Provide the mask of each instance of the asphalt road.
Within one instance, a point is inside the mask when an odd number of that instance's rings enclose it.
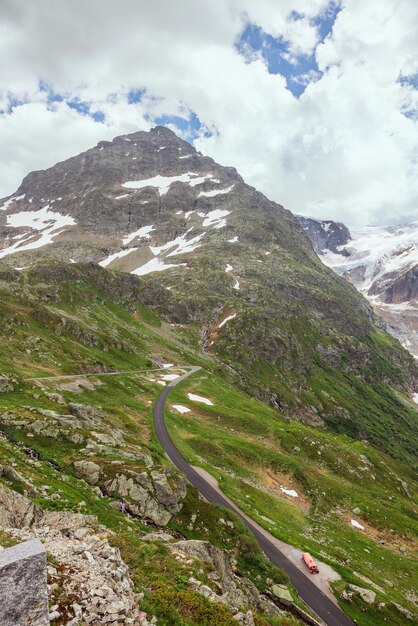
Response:
[[[164,410],[165,402],[172,388],[199,369],[199,367],[188,367],[189,371],[168,384],[158,398],[154,410],[154,425],[157,436],[168,456],[175,466],[186,475],[191,484],[195,486],[203,497],[209,502],[223,506],[239,515],[256,539],[266,555],[273,564],[283,569],[288,575],[292,583],[305,603],[320,617],[327,626],[353,626],[352,620],[331,600],[320,591],[309,579],[310,574],[306,575],[297,568],[268,538],[257,525],[250,520],[237,506],[221,493],[202,476],[186,461],[174,444],[169,434],[164,421]]]

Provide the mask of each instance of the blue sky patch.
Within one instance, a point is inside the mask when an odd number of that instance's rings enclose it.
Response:
[[[165,126],[174,125],[178,128],[182,135],[187,141],[191,142],[199,136],[203,135],[206,137],[210,137],[213,133],[208,129],[205,126],[194,112],[191,112],[188,118],[172,115],[164,115],[158,117],[153,120],[157,125]]]
[[[146,89],[142,89],[138,88],[136,89],[132,89],[128,92],[127,99],[128,103],[131,104],[136,104],[140,102],[145,94],[146,94]]]
[[[291,58],[288,42],[283,38],[275,38],[255,24],[248,24],[240,36],[235,48],[250,62],[258,55],[264,60],[270,74],[281,74],[286,80],[287,87],[296,98],[301,96],[309,83],[319,79],[322,75],[316,62],[315,54],[307,55],[301,55],[296,58]],[[330,34],[337,16],[341,8],[339,2],[331,2],[323,13],[312,20],[311,24],[317,27],[319,44]],[[302,19],[304,16],[294,11],[288,15],[294,21]]]

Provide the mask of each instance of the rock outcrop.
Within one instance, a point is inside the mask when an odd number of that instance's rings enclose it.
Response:
[[[118,495],[123,499],[127,511],[136,516],[144,517],[159,525],[164,526],[169,522],[172,516],[180,511],[182,507],[182,501],[186,495],[186,482],[184,476],[165,468],[142,472],[129,471],[118,472],[112,479],[103,481],[103,490],[109,495]]]
[[[188,580],[192,587],[211,601],[227,605],[231,608],[238,623],[248,625],[252,624],[252,612],[247,612],[245,608],[250,607],[254,610],[258,610],[268,615],[278,616],[284,613],[265,595],[260,593],[254,584],[246,578],[236,576],[229,558],[225,552],[214,546],[209,541],[193,540],[182,540],[167,545],[179,560],[187,563],[190,558],[197,560],[209,567],[208,577],[212,582],[216,591],[211,587],[192,577]]]
[[[29,527],[40,523],[44,519],[44,514],[42,510],[28,499],[15,491],[9,489],[0,484],[0,528],[14,527],[17,528]]]

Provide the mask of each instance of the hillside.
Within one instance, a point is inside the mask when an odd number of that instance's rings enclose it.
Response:
[[[174,561],[157,536],[147,541],[136,536],[165,525],[175,539],[207,539],[237,560],[238,583],[243,585],[247,577],[269,598],[267,578],[286,584],[286,578],[263,561],[235,517],[199,501],[191,488],[185,500],[180,482],[171,510],[151,499],[147,505],[125,492],[121,479],[111,486],[116,476],[156,471],[160,476],[167,462],[152,432],[150,408],[169,375],[153,369],[159,364],[200,364],[204,371],[194,376],[170,397],[169,424],[172,435],[188,459],[210,472],[221,482],[223,490],[257,521],[276,536],[330,564],[343,577],[333,585],[344,607],[361,624],[380,624],[383,617],[393,624],[404,624],[406,617],[393,603],[412,611],[415,505],[412,496],[414,473],[407,467],[367,444],[292,420],[242,392],[225,379],[227,370],[199,351],[197,328],[163,321],[141,302],[149,287],[140,279],[88,265],[67,265],[49,261],[17,275],[6,269],[1,273],[2,308],[1,357],[4,364],[0,405],[1,429],[7,439],[0,438],[0,460],[4,484],[26,494],[47,511],[73,510],[98,515],[99,522],[118,534],[109,540],[120,548],[130,568],[137,592],[146,592],[142,606],[159,618],[158,624],[183,625],[181,615],[187,610],[192,624],[231,624],[227,614],[210,609],[210,604],[199,604],[188,577],[203,579],[198,566]],[[276,612],[276,618],[261,598],[257,625],[291,624],[291,617]],[[349,583],[376,591],[378,596],[371,607],[358,596],[350,597]],[[111,507],[122,495],[133,516],[130,520]],[[182,598],[181,612],[167,613],[167,593],[174,603]],[[79,371],[79,376],[48,381],[44,376]],[[100,372],[116,370],[131,370],[125,375],[103,376]],[[97,478],[86,472],[86,460],[98,468]],[[36,450],[40,460],[28,460],[29,450]],[[84,371],[98,373],[83,379]],[[171,474],[172,487],[180,479]],[[210,399],[211,405],[200,402],[199,398]],[[354,519],[364,530],[352,527]],[[152,564],[158,557],[159,571]],[[183,414],[177,407],[189,408]]]

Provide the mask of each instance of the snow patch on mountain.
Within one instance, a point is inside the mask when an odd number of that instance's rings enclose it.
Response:
[[[209,406],[214,406],[213,402],[210,400],[204,397],[192,393],[188,393],[188,398],[193,401],[199,402],[205,404]]]
[[[190,228],[184,235],[178,236],[175,240],[170,241],[163,245],[158,247],[150,247],[151,252],[156,256],[160,255],[163,252],[172,251],[167,254],[167,257],[175,256],[181,254],[190,252],[203,245],[199,243],[206,233],[202,233],[188,240],[187,241],[186,236],[191,230]]]
[[[215,209],[209,213],[206,217],[203,222],[203,227],[213,226],[216,230],[226,226],[226,222],[225,217],[231,213],[231,211],[219,209]]]
[[[127,245],[132,241],[137,238],[150,238],[150,234],[149,233],[155,230],[154,225],[149,225],[151,226],[146,226],[142,227],[137,230],[132,232],[122,239],[123,245]]]
[[[228,316],[219,324],[219,328],[221,328],[229,321],[235,318],[236,318],[236,313],[235,313]]]
[[[165,264],[161,259],[155,258],[149,261],[135,270],[130,273],[141,276],[154,272],[158,272],[175,267],[179,267],[174,264]]]
[[[67,227],[76,225],[75,219],[70,216],[54,212],[49,210],[49,204],[37,211],[22,211],[7,216],[7,226],[15,228],[30,228],[32,232],[19,235],[15,237],[16,242],[7,248],[0,251],[0,258],[19,252],[40,248],[53,242],[54,238],[63,232]]]
[[[218,195],[222,195],[227,194],[234,188],[234,185],[231,186],[225,189],[214,190],[210,191],[203,191],[198,194],[198,197],[214,197]]]
[[[16,197],[12,197],[7,200],[1,207],[0,205],[0,210],[7,210],[12,203],[20,200],[25,198],[25,194],[23,194],[21,195]]]
[[[208,174],[200,177],[197,173],[187,172],[179,175],[167,176],[157,175],[151,178],[139,180],[128,181],[122,184],[122,188],[133,189],[139,189],[147,187],[152,187],[157,188],[160,196],[166,195],[171,185],[175,182],[179,182],[186,183],[193,187],[194,187],[207,181],[213,179],[212,182],[220,182],[215,180],[212,174]]]
[[[112,262],[118,259],[122,258],[126,256],[132,252],[138,249],[139,248],[131,248],[129,249],[114,253],[110,255],[105,259],[99,262],[99,266],[105,267],[109,266]]]

